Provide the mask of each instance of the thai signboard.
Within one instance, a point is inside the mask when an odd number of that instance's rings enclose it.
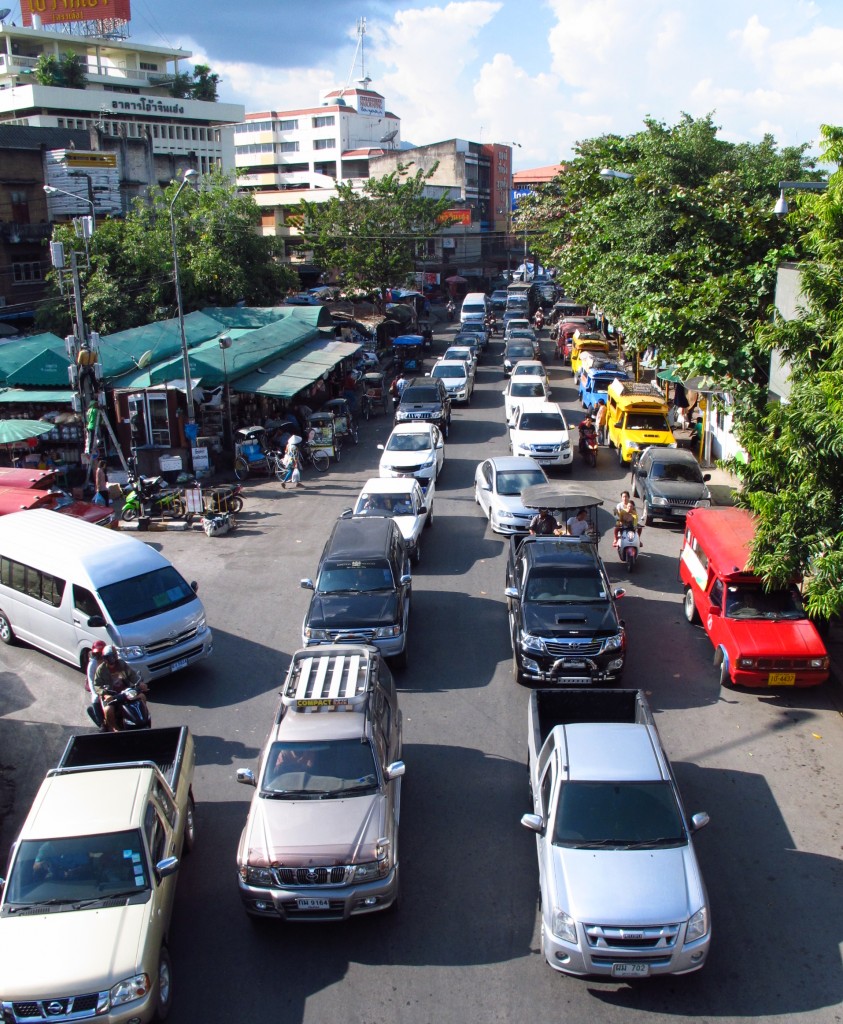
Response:
[[[41,25],[90,21],[117,20],[131,21],[130,0],[21,0],[21,10],[23,25],[27,27],[33,27],[33,17],[37,18]]]
[[[444,211],[438,215],[437,222],[442,225],[452,225],[459,224],[471,226],[471,217],[472,211],[469,209],[452,209]]]
[[[359,114],[383,117],[385,113],[385,101],[383,97],[377,94],[358,91],[356,95],[357,108]]]

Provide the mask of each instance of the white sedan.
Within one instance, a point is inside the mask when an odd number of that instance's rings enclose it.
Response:
[[[545,366],[540,360],[520,360],[514,364],[511,374],[511,379],[536,378],[542,379],[549,389],[549,380]]]
[[[521,493],[525,487],[548,482],[546,474],[539,464],[530,458],[503,456],[488,459],[478,465],[475,474],[475,500],[487,517],[493,532],[504,534],[518,534],[527,532],[530,521],[535,514],[535,509],[526,509],[521,500]]]
[[[445,445],[442,433],[435,424],[416,421],[400,423],[395,426],[385,445],[377,445],[378,449],[382,451],[379,468],[379,476],[386,477],[415,476],[423,486],[436,479],[443,466]]]
[[[525,377],[515,378],[511,377],[503,391],[504,399],[504,417],[507,424],[511,423],[515,410],[527,400],[548,402],[551,398],[551,392],[546,383],[542,379],[534,377]]]

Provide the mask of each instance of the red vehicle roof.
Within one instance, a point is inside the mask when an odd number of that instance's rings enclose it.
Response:
[[[752,575],[752,570],[748,568],[750,548],[754,535],[754,525],[752,516],[747,510],[734,507],[694,509],[688,512],[687,522],[702,545],[710,561],[716,561],[718,569],[726,577]]]

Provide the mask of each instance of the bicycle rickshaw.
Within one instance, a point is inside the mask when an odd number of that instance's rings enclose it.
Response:
[[[310,414],[307,418],[307,438],[309,447],[313,453],[320,450],[339,463],[341,456],[341,439],[336,435],[335,422],[335,416],[333,410],[325,408]]]
[[[359,440],[359,432],[349,402],[346,398],[339,397],[325,402],[324,409],[332,411],[334,415],[334,428],[336,437],[344,444],[349,437],[356,446]]]
[[[378,407],[385,414],[389,411],[390,397],[385,372],[379,371],[365,373],[362,378],[363,388],[363,393],[361,401],[361,411],[364,418],[368,420]]]
[[[393,350],[395,367],[397,372],[407,372],[413,374],[419,373],[422,368],[424,357],[423,350],[424,340],[421,335],[401,335],[393,339]]]
[[[235,436],[235,454],[234,471],[238,480],[246,479],[251,473],[271,473],[271,468],[266,458],[265,439],[265,428],[259,425],[237,429]]]

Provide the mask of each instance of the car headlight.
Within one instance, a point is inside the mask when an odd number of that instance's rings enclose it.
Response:
[[[830,661],[826,655],[825,657],[812,658],[809,662],[809,667],[813,669],[820,669],[825,670],[829,669]]]
[[[431,452],[429,456],[421,465],[425,467],[429,466],[433,464],[435,460],[435,452]]]
[[[241,876],[247,884],[262,886],[270,886],[274,885],[275,879],[271,868],[267,867],[247,866],[241,872]]]
[[[577,944],[576,923],[572,917],[563,911],[556,909],[552,915],[551,926],[552,932],[556,937],[575,945]]]
[[[400,636],[401,632],[401,627],[399,623],[392,625],[378,628],[375,635],[379,638],[387,638]]]
[[[389,871],[390,867],[388,857],[381,860],[355,865],[354,870],[353,881],[358,882],[370,881],[385,876]]]
[[[661,506],[659,507],[667,506],[671,503],[665,498],[660,496],[654,496],[651,499],[651,503],[655,506]]]
[[[321,629],[309,627],[305,627],[304,634],[307,639],[320,640],[327,640],[327,633],[325,629]]]
[[[696,940],[703,937],[708,934],[709,927],[707,907],[703,906],[689,919],[686,931],[686,942]]]
[[[500,509],[495,511],[498,519],[513,519],[515,518],[514,514],[504,509]]]
[[[709,508],[711,504],[711,499],[707,497],[700,499],[696,502],[696,508]]]
[[[756,663],[756,659],[751,657],[741,657],[737,659],[737,667],[741,669],[749,670],[754,668]]]
[[[527,633],[521,633],[521,644],[524,649],[536,653],[543,653],[544,647],[542,640]]]
[[[628,450],[639,450],[640,446],[638,443],[627,439],[624,443],[624,448]]]
[[[118,656],[126,660],[133,659],[139,659],[143,657],[145,652],[143,646],[130,646],[117,648]]]
[[[561,451],[565,451],[569,450],[571,446],[570,444],[570,440],[566,440],[561,443],[560,447]]]
[[[531,445],[527,442],[522,442],[517,445],[518,450],[524,452],[529,452],[531,449]]]
[[[669,443],[666,447],[675,449],[679,447],[678,446],[677,442]]]
[[[623,632],[620,632],[610,637],[604,642],[603,650],[607,652],[610,651],[622,649],[624,645],[624,636]]]
[[[112,1007],[119,1006],[147,995],[150,990],[150,980],[148,974],[139,974],[123,980],[112,987],[109,994]]]

